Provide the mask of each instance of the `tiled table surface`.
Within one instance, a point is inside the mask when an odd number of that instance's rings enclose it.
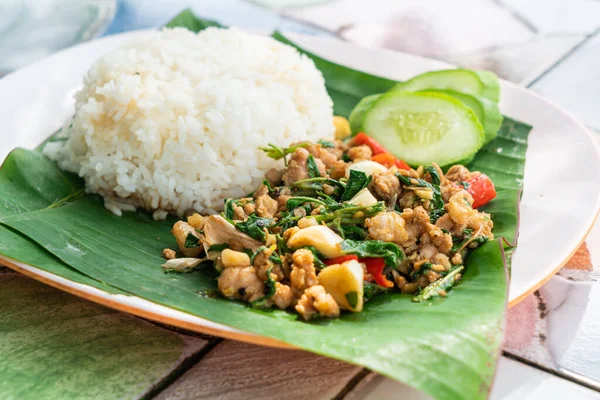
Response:
[[[361,368],[298,351],[268,349],[164,327],[95,305],[0,268],[0,377],[0,397],[20,399],[61,398],[124,398],[197,399],[201,398],[322,399],[384,399],[397,397],[398,384]],[[593,130],[600,132],[600,117],[597,98],[600,88],[600,2],[595,0],[389,0],[345,0],[330,2],[303,0],[257,0],[252,3],[239,0],[162,0],[158,1],[124,0],[106,34],[160,25],[190,3],[197,14],[242,27],[294,30],[307,33],[337,36],[364,46],[383,47],[441,59],[468,67],[493,69],[503,78],[525,85],[564,106]],[[585,243],[557,276],[509,312],[504,349],[491,399],[600,398],[600,224],[595,225]],[[422,398],[419,393],[410,393],[409,398]]]

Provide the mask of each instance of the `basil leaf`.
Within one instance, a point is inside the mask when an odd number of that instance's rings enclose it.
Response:
[[[311,142],[305,141],[294,145],[287,148],[282,148],[278,146],[268,142],[268,147],[261,147],[260,149],[264,151],[267,156],[273,159],[278,160],[284,158],[288,155],[292,153],[299,148],[305,148],[311,145]]]
[[[314,260],[315,268],[319,269],[319,270],[326,267],[327,266],[322,260],[326,258],[323,254],[318,251],[315,247],[311,246],[305,246],[300,248],[309,249],[313,254],[314,258]]]
[[[359,240],[364,240],[368,235],[368,231],[364,228],[360,226],[356,225],[340,225],[341,232],[339,232],[341,237],[348,239]]]
[[[430,216],[431,223],[435,223],[441,216],[445,214],[444,203],[439,185],[440,184],[431,183],[419,178],[412,178],[396,173],[396,175],[401,183],[406,186],[413,186],[425,188],[431,190],[433,193],[433,197],[430,202],[431,206],[429,214]],[[432,175],[432,181],[436,181],[439,183],[440,179],[436,170]],[[434,167],[426,167],[430,169]]]
[[[415,302],[421,302],[429,299],[433,297],[444,296],[446,291],[450,288],[454,286],[458,281],[456,278],[458,274],[460,274],[464,269],[463,265],[457,267],[452,270],[445,276],[441,278],[430,284],[426,287],[416,296],[411,299]]]
[[[345,295],[346,301],[347,299],[349,306],[355,309],[358,303],[358,293],[355,291],[350,291],[352,292],[347,292]]]
[[[432,166],[428,166],[423,169],[430,174],[432,183],[434,185],[440,185],[441,181],[439,174],[436,168]]]
[[[383,258],[386,265],[395,268],[404,258],[404,254],[400,247],[393,243],[376,240],[362,241],[358,241],[347,239],[341,243],[341,248],[343,253],[356,255],[360,258]]]
[[[308,174],[310,178],[316,178],[321,176],[321,174],[315,160],[314,155],[310,154],[307,159],[307,166]]]
[[[247,221],[237,222],[234,224],[237,229],[251,237],[255,239],[260,241],[264,241],[266,235],[263,228],[268,228],[274,223],[273,219],[259,217],[254,213],[248,217]]]
[[[299,196],[295,197],[291,197],[286,203],[286,207],[288,210],[292,210],[306,203],[314,203],[322,205],[327,205],[327,203],[326,202],[315,198],[302,196]]]
[[[372,177],[361,171],[351,169],[350,172],[348,181],[346,184],[345,190],[341,197],[341,201],[346,201],[350,200],[361,190],[368,186],[371,181]]]
[[[237,199],[225,199],[224,204],[223,216],[227,219],[231,221],[234,217],[235,216],[234,207],[238,206],[242,203]]]
[[[335,144],[333,142],[321,139],[316,142],[322,146],[322,147],[327,148],[335,148]]]
[[[264,308],[269,306],[268,302],[271,297],[275,294],[276,290],[276,282],[271,275],[272,267],[271,267],[266,271],[267,280],[265,284],[265,290],[266,292],[264,296],[250,303],[253,308]]]
[[[185,248],[194,248],[199,247],[200,244],[199,241],[198,237],[197,237],[191,233],[188,233],[184,245]]]
[[[369,282],[363,282],[363,300],[365,303],[377,296],[383,293],[390,292],[393,290],[390,288],[386,288],[377,284]]]
[[[229,244],[225,243],[221,243],[223,244],[215,244],[211,245],[208,249],[208,252],[215,251],[222,251],[230,247]]]

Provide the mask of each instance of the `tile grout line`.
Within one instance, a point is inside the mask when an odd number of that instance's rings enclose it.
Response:
[[[285,20],[288,20],[299,25],[304,25],[315,30],[325,32],[330,34],[337,39],[344,40],[337,32],[321,26],[315,23],[297,18],[286,13],[289,9],[303,9],[310,8],[310,5],[306,6],[301,6],[289,7],[278,9],[273,9],[260,2],[251,1],[251,3],[255,5],[268,12],[272,12],[282,19],[277,29],[281,28],[281,22],[285,22]],[[324,36],[320,33],[314,36]]]
[[[520,14],[514,9],[500,0],[494,0],[494,3],[503,8],[510,13],[513,18],[519,22],[526,28],[535,34],[539,33],[538,29],[535,26],[530,20]]]
[[[505,351],[501,352],[503,356],[531,367],[535,369],[540,370],[559,378],[589,389],[600,392],[600,384],[587,377],[569,371],[561,370],[555,370],[539,364],[535,363],[528,359]]]
[[[210,341],[198,351],[185,359],[169,374],[144,394],[141,396],[140,400],[149,400],[153,399],[183,376],[185,373],[196,365],[209,353],[217,346],[222,343],[225,339],[215,338]]]
[[[551,65],[544,71],[524,87],[530,88],[539,81],[546,76],[562,63],[569,58],[582,47],[592,39],[596,37],[600,32],[600,27],[598,27],[588,35],[583,38],[583,39]]]
[[[324,27],[318,25],[312,22],[306,21],[293,16],[290,16],[282,12],[277,12],[278,16],[284,20],[288,20],[295,23],[300,25],[304,25],[308,27],[324,33],[326,32],[336,38],[341,40],[345,40],[336,32]],[[316,36],[323,36],[320,32]]]
[[[354,390],[371,372],[368,368],[363,368],[352,376],[344,386],[332,400],[342,400]]]

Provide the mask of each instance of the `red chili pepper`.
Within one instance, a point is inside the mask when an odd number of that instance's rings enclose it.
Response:
[[[386,168],[390,168],[395,165],[398,160],[391,154],[389,153],[381,153],[376,155],[372,156],[371,160],[380,164],[386,167]]]
[[[396,159],[395,162],[396,167],[399,169],[410,170],[410,166],[404,161],[402,160]]]
[[[375,155],[382,153],[388,153],[388,151],[375,140],[367,135],[363,132],[359,132],[353,139],[354,144],[359,145],[366,145],[372,150],[372,154]]]
[[[402,160],[398,159],[394,156],[374,139],[370,137],[363,132],[359,132],[353,139],[354,144],[359,145],[367,145],[371,150],[373,155],[371,160],[379,163],[389,168],[395,164],[397,168],[402,169],[409,170],[410,168],[408,164]]]
[[[324,260],[324,263],[329,266],[329,265],[342,264],[342,263],[347,261],[354,260],[358,261],[358,256],[354,255],[346,255],[342,256],[330,259]]]
[[[479,175],[466,181],[468,184],[467,192],[470,193],[474,200],[472,207],[477,208],[487,203],[496,197],[496,192],[494,184],[488,176],[483,173]]]
[[[385,267],[385,260],[382,258],[362,258],[358,260],[365,264],[367,268],[367,272],[372,275],[376,283],[380,286],[390,288],[394,286],[393,282],[387,279],[386,275],[383,275],[383,271]]]

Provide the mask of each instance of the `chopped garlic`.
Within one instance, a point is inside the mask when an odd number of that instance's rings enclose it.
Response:
[[[171,272],[171,271],[178,272],[185,272],[192,269],[198,265],[206,259],[200,258],[174,258],[176,259],[171,259],[162,265],[165,270]]]
[[[348,203],[359,206],[366,206],[364,207],[376,205],[378,202],[377,200],[366,187],[357,193],[353,198],[348,201]]]
[[[288,246],[292,248],[311,246],[328,258],[333,258],[341,255],[341,250],[340,243],[344,240],[332,230],[326,226],[319,225],[317,226],[311,226],[299,230],[292,235],[288,241]]]
[[[335,299],[340,308],[355,312],[361,312],[363,305],[363,279],[364,273],[361,264],[355,260],[350,260],[340,264],[331,265],[325,268],[318,275],[319,284],[323,286],[327,292]]]
[[[364,160],[350,165],[348,170],[346,172],[347,177],[349,176],[350,170],[355,170],[363,172],[368,176],[372,176],[375,172],[382,173],[387,171],[386,167],[376,162],[368,160]]]

